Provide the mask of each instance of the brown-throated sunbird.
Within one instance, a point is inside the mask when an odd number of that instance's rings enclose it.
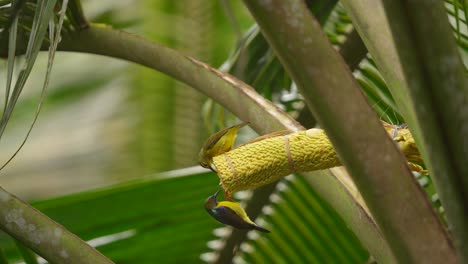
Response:
[[[199,163],[202,167],[210,169],[215,172],[215,171],[212,167],[212,157],[222,154],[231,150],[235,142],[237,135],[238,130],[244,126],[248,124],[248,122],[244,122],[239,124],[223,129],[214,134],[207,139],[199,153]]]
[[[267,233],[270,233],[270,231],[259,226],[254,223],[247,215],[244,209],[237,203],[228,201],[217,202],[217,196],[219,192],[218,190],[214,195],[210,196],[205,202],[205,208],[209,214],[213,217],[218,221],[224,224],[232,226],[239,229],[256,230]]]

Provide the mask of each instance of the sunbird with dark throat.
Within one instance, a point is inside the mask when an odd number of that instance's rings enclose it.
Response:
[[[232,226],[239,229],[256,230],[267,233],[270,233],[270,231],[259,226],[254,223],[247,215],[244,209],[237,203],[228,201],[217,202],[217,196],[219,192],[218,190],[214,195],[210,196],[205,202],[205,208],[209,214],[213,217],[218,221],[224,224]]]
[[[212,169],[210,170],[215,171],[212,166],[212,157],[222,154],[231,150],[235,142],[237,135],[238,130],[244,126],[248,124],[248,122],[244,122],[239,124],[223,129],[214,134],[207,139],[199,153],[199,163],[202,167]]]

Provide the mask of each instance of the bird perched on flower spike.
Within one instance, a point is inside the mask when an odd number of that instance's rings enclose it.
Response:
[[[210,169],[215,172],[215,170],[212,166],[212,157],[222,154],[231,150],[235,142],[237,135],[238,130],[244,126],[248,124],[248,122],[244,122],[221,130],[209,137],[206,141],[199,153],[199,163],[202,167]]]

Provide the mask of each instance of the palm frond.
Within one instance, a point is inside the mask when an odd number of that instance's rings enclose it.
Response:
[[[8,261],[2,249],[0,249],[0,264],[8,264]]]
[[[45,17],[37,16],[39,22],[33,23],[33,29],[37,28],[36,34],[31,34],[30,41],[25,55],[27,67],[23,75],[22,76],[23,70],[20,73],[14,89],[11,100],[8,100],[9,96],[9,88],[11,84],[11,78],[7,78],[7,91],[5,108],[0,125],[0,139],[4,131],[18,99],[34,64],[45,37],[45,30],[49,28],[49,38],[51,42],[51,46],[49,49],[49,56],[45,78],[39,102],[32,122],[22,142],[13,154],[0,168],[1,171],[17,154],[25,144],[36,122],[45,98],[54,59],[57,48],[61,37],[61,33],[66,11],[67,10],[68,0],[63,0],[61,9],[59,13],[58,23],[55,26],[53,10],[55,3],[45,3],[43,12],[47,15]],[[14,61],[16,42],[16,27],[14,33],[14,42],[9,51],[8,77],[11,77],[13,73]],[[47,17],[48,21],[47,27],[42,24],[37,27],[38,23],[45,23]],[[18,17],[15,17],[12,26],[17,25]],[[29,55],[33,57],[28,60],[28,51],[35,53]],[[38,40],[31,40],[33,35],[38,36]]]
[[[9,25],[9,36],[8,43],[9,41],[8,48],[9,46],[8,53],[8,59],[7,66],[8,64],[7,75],[7,79],[5,94],[5,100],[4,107],[2,116],[6,111],[7,107],[10,96],[10,90],[12,82],[13,75],[15,62],[16,50],[16,44],[18,25],[18,12],[15,12],[15,8],[11,8],[13,9],[11,16],[12,16],[11,20],[12,22],[10,27]],[[8,22],[7,25],[8,27]],[[6,32],[8,31],[3,31]]]
[[[25,263],[28,264],[38,264],[37,257],[35,254],[35,253],[25,246],[19,241],[15,239],[16,248],[17,248]]]
[[[91,245],[117,263],[153,263],[156,259],[162,263],[195,263],[200,262],[200,254],[207,250],[206,241],[215,238],[211,230],[220,225],[203,210],[203,200],[214,192],[213,186],[217,186],[217,177],[211,172],[194,167],[187,169],[162,173],[148,176],[139,180],[131,181],[100,189],[36,202],[32,202],[33,206],[63,225],[78,236],[84,239]],[[5,249],[5,254],[10,261],[17,261],[21,257],[18,253],[14,242],[7,236],[0,234],[0,248]]]
[[[468,28],[467,24],[468,10],[468,2],[461,0],[446,0],[445,3],[446,12],[447,12],[451,26],[458,44],[460,48],[467,52],[468,50]],[[467,65],[467,63],[464,64]]]
[[[10,98],[7,104],[0,123],[0,139],[3,134],[18,99],[34,64],[43,42],[49,22],[53,15],[53,11],[56,0],[51,0],[49,1],[40,1],[37,6],[28,43],[25,54],[25,63],[20,71]],[[16,47],[9,47],[9,49],[13,49]],[[7,87],[11,85],[7,83]]]

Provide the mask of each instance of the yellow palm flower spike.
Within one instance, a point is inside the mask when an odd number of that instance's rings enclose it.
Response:
[[[199,163],[202,167],[210,169],[215,172],[212,166],[212,157],[222,154],[231,150],[235,142],[237,135],[238,130],[244,126],[248,124],[248,122],[244,122],[227,128],[223,129],[214,134],[207,139],[199,153]]]
[[[239,146],[232,150],[217,156],[213,157],[213,165],[217,170],[221,185],[225,193],[229,195],[238,191],[257,188],[280,179],[292,173],[327,169],[342,165],[329,139],[323,130],[314,128],[306,131],[302,131],[298,132],[276,136],[267,135],[246,144]],[[386,130],[390,134],[410,163],[411,169],[422,173],[428,173],[419,165],[423,163],[415,142],[410,131],[406,128],[396,128],[395,126],[385,125]]]

